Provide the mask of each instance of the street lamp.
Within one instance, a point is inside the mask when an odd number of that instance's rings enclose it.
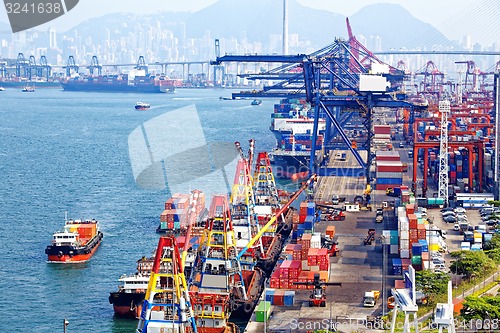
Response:
[[[63,325],[64,333],[65,333],[67,332],[66,327],[69,325],[69,321],[66,319],[63,320]]]

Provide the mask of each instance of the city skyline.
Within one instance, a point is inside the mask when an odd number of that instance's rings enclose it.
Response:
[[[442,0],[438,1],[426,0],[417,1],[407,0],[359,0],[346,2],[336,1],[310,0],[296,0],[301,4],[308,7],[336,13],[346,16],[352,15],[364,7],[372,4],[385,3],[399,4],[418,19],[434,26],[450,39],[460,40],[465,35],[470,35],[473,40],[485,45],[490,44],[496,41],[494,36],[498,36],[500,27],[484,27],[477,24],[474,17],[480,9],[486,15],[494,16],[499,13],[500,8],[492,8],[493,0],[476,0],[472,2],[467,0]],[[64,32],[89,19],[102,16],[107,14],[128,12],[140,15],[173,11],[197,11],[209,6],[220,0],[189,0],[181,2],[173,1],[164,1],[160,3],[156,0],[144,0],[139,3],[135,0],[121,0],[118,9],[115,3],[103,3],[96,0],[86,0],[80,2],[73,10],[55,20],[40,26],[35,29],[47,31],[51,26],[59,32]],[[0,11],[0,21],[8,22],[6,11]],[[462,17],[470,17],[470,22],[466,21],[464,25]]]

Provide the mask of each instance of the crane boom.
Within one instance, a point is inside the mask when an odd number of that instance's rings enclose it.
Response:
[[[259,230],[259,231],[237,255],[237,259],[239,260],[252,245],[257,241],[276,220],[291,204],[295,200],[296,200],[300,193],[310,186],[315,179],[316,181],[316,174],[313,174],[301,187],[290,199],[284,206],[280,208],[272,218],[268,221],[266,225]]]

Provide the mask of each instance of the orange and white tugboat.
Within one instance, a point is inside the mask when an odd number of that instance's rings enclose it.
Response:
[[[136,331],[136,333],[193,333],[198,332],[195,321],[185,278],[183,270],[179,248],[173,235],[169,235],[160,237],[146,293],[146,297],[143,304],[141,313]]]
[[[45,252],[48,256],[48,262],[55,263],[79,263],[88,261],[98,248],[103,238],[103,234],[99,229],[99,225],[98,221],[93,219],[94,220],[68,220],[65,222],[64,231],[53,233],[52,245],[47,246]]]

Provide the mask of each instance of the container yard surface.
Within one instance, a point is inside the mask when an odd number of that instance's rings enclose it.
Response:
[[[330,282],[341,282],[343,287],[331,286],[326,286],[326,307],[309,307],[309,296],[312,290],[295,290],[295,301],[293,306],[273,306],[269,319],[265,324],[266,332],[305,332],[311,329],[331,329],[338,326],[342,326],[341,331],[355,331],[366,327],[367,316],[381,314],[382,300],[378,302],[374,308],[364,308],[362,302],[365,291],[382,289],[382,268],[383,258],[382,247],[378,237],[382,234],[383,224],[375,224],[375,212],[359,212],[355,213],[347,213],[344,221],[322,221],[315,224],[315,231],[325,234],[327,226],[334,225],[339,244],[340,255],[330,258]],[[254,317],[247,326],[245,332],[264,332],[264,323],[256,323]],[[363,241],[367,235],[368,229],[376,229],[376,238],[372,245],[363,245]]]

